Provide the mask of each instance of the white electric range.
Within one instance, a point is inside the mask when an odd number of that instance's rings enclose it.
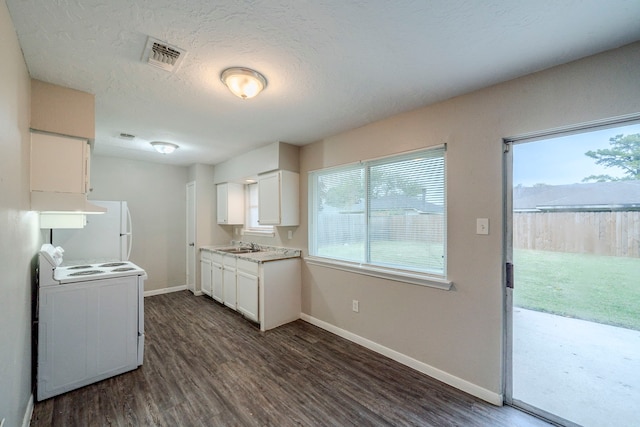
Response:
[[[144,345],[144,281],[148,276],[143,269],[131,262],[121,261],[63,266],[62,249],[45,243],[39,254],[37,319],[38,325],[37,352],[37,400],[41,400],[135,369],[143,363]]]

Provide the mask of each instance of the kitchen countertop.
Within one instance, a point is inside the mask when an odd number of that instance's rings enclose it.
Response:
[[[276,247],[261,245],[256,245],[260,250],[259,252],[255,252],[235,254],[224,252],[223,249],[227,249],[250,246],[248,243],[240,242],[232,242],[231,245],[206,246],[200,247],[200,251],[205,251],[214,252],[223,255],[231,255],[237,258],[259,263],[261,263],[301,257],[301,250],[299,249]]]

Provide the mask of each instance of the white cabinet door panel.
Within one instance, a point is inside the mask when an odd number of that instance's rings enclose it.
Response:
[[[223,274],[222,265],[214,262],[211,266],[211,283],[212,281],[211,297],[215,300],[221,303],[224,303],[224,291]]]
[[[260,225],[280,225],[280,176],[277,172],[262,176],[260,176],[258,183],[258,206],[259,221]]]
[[[83,194],[87,192],[88,188],[89,148],[86,140],[54,135],[35,133],[31,133],[31,191],[57,192]]]
[[[236,290],[236,270],[225,266],[223,267],[224,299],[224,304],[229,307],[235,310],[237,309]]]
[[[259,322],[259,313],[258,309],[259,293],[259,279],[255,276],[238,270],[237,275],[237,309],[247,318],[256,322]]]
[[[212,265],[209,260],[203,259],[201,262],[201,291],[205,294],[211,296],[212,292]]]

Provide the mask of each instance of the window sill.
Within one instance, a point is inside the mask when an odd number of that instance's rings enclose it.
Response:
[[[241,231],[241,235],[253,236],[270,237],[275,237],[275,231],[266,230],[262,230],[242,229]]]
[[[311,265],[316,265],[370,276],[412,284],[445,290],[449,291],[454,283],[446,279],[430,275],[397,270],[387,268],[336,260],[325,258],[309,256],[304,258],[305,262]]]

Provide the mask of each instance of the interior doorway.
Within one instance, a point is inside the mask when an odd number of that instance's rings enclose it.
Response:
[[[634,425],[638,423],[637,404],[640,399],[640,127],[637,121],[574,129],[568,132],[506,141],[505,166],[506,213],[505,261],[514,266],[506,288],[506,371],[505,398],[508,403],[539,415],[561,425],[605,426]]]

